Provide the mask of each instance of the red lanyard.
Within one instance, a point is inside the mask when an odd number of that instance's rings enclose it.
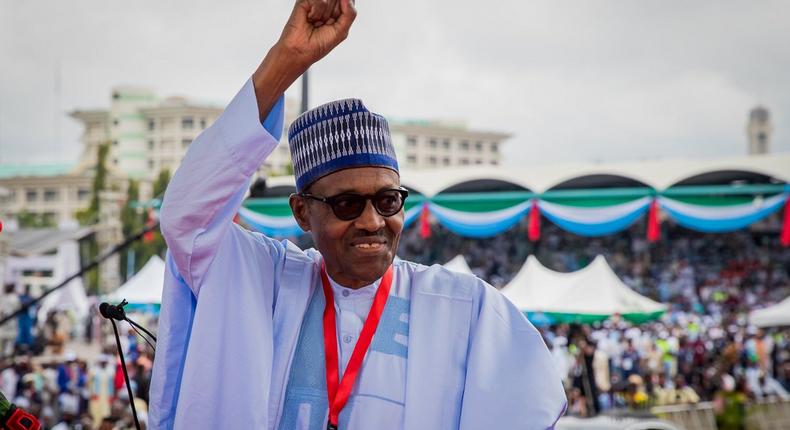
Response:
[[[332,290],[324,263],[322,263],[321,274],[324,294],[326,302],[323,316],[324,346],[326,358],[326,374],[329,409],[329,417],[327,429],[337,429],[339,415],[350,395],[363,360],[377,327],[388,297],[393,277],[392,265],[388,268],[383,277],[374,298],[372,305],[341,380],[339,381],[338,346],[337,340],[335,310]]]

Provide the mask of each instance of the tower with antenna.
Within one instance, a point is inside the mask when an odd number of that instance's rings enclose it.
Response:
[[[748,123],[746,128],[748,139],[748,154],[753,155],[766,154],[770,153],[770,143],[772,135],[773,127],[768,109],[762,106],[757,106],[750,111]]]

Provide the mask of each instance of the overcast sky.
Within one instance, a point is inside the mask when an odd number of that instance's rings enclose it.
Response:
[[[311,70],[311,105],[346,97],[361,97],[371,109],[392,117],[465,120],[474,128],[510,132],[515,136],[504,146],[507,163],[533,164],[547,162],[740,155],[746,152],[745,126],[749,109],[760,103],[770,109],[774,125],[773,152],[790,152],[790,1],[536,1],[358,0],[358,16],[348,40]],[[65,114],[71,110],[109,106],[110,87],[124,84],[150,86],[163,96],[182,95],[223,105],[233,96],[279,34],[293,4],[288,1],[214,1],[0,0],[0,164],[72,161],[79,155],[81,127]],[[298,84],[287,95],[299,98]]]

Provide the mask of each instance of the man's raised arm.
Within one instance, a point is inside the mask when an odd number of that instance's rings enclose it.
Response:
[[[280,117],[278,122],[281,131],[281,98],[286,89],[311,65],[322,58],[345,39],[356,15],[353,0],[298,0],[278,42],[271,48],[258,68],[215,123],[195,139],[168,187],[161,211],[161,230],[180,273],[197,296],[204,275],[243,200],[251,176],[277,145],[277,140],[260,125],[271,121],[270,113]]]

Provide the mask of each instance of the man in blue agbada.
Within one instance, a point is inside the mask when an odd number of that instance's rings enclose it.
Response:
[[[394,258],[404,223],[403,203],[408,194],[400,185],[398,167],[386,120],[368,110],[360,100],[350,99],[328,103],[303,114],[289,127],[289,142],[298,189],[289,202],[299,226],[312,235],[317,249],[303,251],[288,241],[277,241],[232,223],[254,172],[277,145],[283,119],[283,92],[308,68],[345,39],[357,13],[351,0],[298,0],[280,38],[219,119],[193,142],[168,188],[161,212],[161,228],[169,248],[157,350],[150,396],[149,428],[158,429],[537,429],[552,428],[566,407],[563,386],[540,335],[518,310],[489,285],[473,276],[455,273],[436,265],[428,267]]]

